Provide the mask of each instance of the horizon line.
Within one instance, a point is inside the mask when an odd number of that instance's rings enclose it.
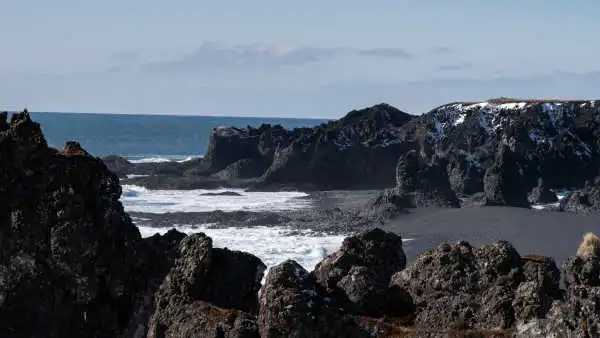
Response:
[[[30,113],[37,114],[67,114],[90,115],[104,115],[127,116],[163,116],[186,117],[202,117],[231,118],[254,119],[276,119],[299,120],[324,120],[328,121],[330,120],[339,119],[339,117],[332,118],[320,117],[296,117],[274,116],[246,115],[225,115],[207,114],[199,113],[201,114],[165,113],[134,113],[112,112],[85,112],[63,111],[44,111],[24,109],[20,110],[4,110],[0,109],[0,111],[6,111],[9,113],[14,113],[26,110]]]

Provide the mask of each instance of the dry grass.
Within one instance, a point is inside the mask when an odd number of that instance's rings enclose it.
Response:
[[[583,240],[579,247],[577,252],[577,256],[582,257],[580,258],[587,259],[592,257],[596,257],[600,256],[600,238],[595,234],[590,232],[584,235]]]
[[[81,149],[73,148],[67,148],[69,149],[58,150],[58,154],[68,157],[76,156],[81,155],[86,155],[86,152]]]
[[[483,338],[500,337],[510,337],[514,336],[514,331],[510,330],[490,329],[470,329],[450,328],[443,330],[439,330],[417,327],[410,325],[413,319],[411,316],[399,318],[377,318],[361,317],[360,320],[361,327],[369,328],[377,332],[377,337],[391,337],[395,338],[412,337],[479,337]]]
[[[523,255],[522,257],[521,255],[521,260],[525,261],[538,262],[536,263],[546,262],[551,260],[551,258],[547,256],[537,255]]]
[[[540,103],[563,102],[572,102],[576,103],[581,102],[581,103],[591,101],[600,101],[595,99],[579,99],[567,98],[569,99],[561,98],[517,98],[499,97],[497,98],[491,98],[486,100],[476,101],[459,101],[448,103],[451,104],[463,104],[467,105],[476,104],[484,102],[494,103],[498,104],[507,103],[517,103],[521,102],[530,103]]]

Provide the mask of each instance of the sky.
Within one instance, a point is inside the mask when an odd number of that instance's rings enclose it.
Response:
[[[530,0],[485,1],[481,0],[373,0],[282,1],[120,0],[87,1],[75,0],[0,0],[0,109],[18,110],[106,113],[175,114],[338,118],[350,110],[385,102],[409,113],[420,114],[450,101],[483,100],[494,97],[600,98],[600,40],[596,37],[600,29],[600,0]]]

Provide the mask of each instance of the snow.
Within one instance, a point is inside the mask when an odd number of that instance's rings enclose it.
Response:
[[[520,109],[524,108],[527,104],[526,102],[514,102],[512,103],[506,103],[500,104],[495,107],[497,109]]]
[[[462,124],[465,120],[466,114],[460,114],[458,118],[454,121],[453,125],[456,126]]]

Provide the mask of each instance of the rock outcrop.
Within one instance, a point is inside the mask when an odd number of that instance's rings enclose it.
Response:
[[[280,187],[293,187],[307,189],[385,188],[393,185],[398,154],[408,147],[402,142],[403,135],[401,127],[415,117],[385,104],[375,106],[351,112],[344,118],[311,128],[301,128],[287,130],[278,125],[264,124],[257,128],[218,127],[211,132],[207,152],[202,160],[177,163],[132,164],[115,156],[106,158],[107,163],[123,177],[129,174],[142,174],[162,177],[139,177],[130,182],[154,188],[164,188],[172,185],[178,188],[197,188],[203,186],[202,181],[219,182],[224,186],[253,187],[257,189],[276,189]]]
[[[388,286],[392,275],[406,266],[406,257],[403,251],[401,237],[383,231],[379,229],[375,229],[364,232],[358,236],[346,238],[343,243],[341,248],[318,264],[313,274],[317,283],[327,295],[339,306],[352,313],[373,317],[391,316],[400,317],[409,314],[412,309],[412,301],[408,295]]]
[[[155,295],[155,310],[149,322],[148,338],[187,337],[258,337],[255,315],[259,309],[257,295],[266,266],[257,258],[249,254],[213,248],[211,239],[203,234],[195,234],[182,240],[179,246],[179,255],[174,265]]]
[[[529,192],[534,203],[553,200],[548,190],[581,188],[586,180],[592,180],[597,174],[600,163],[600,105],[595,101],[519,100],[502,98],[478,102],[459,102],[440,106],[421,116],[411,116],[384,103],[351,112],[339,120],[309,128],[290,129],[264,124],[257,128],[218,127],[212,131],[205,158],[179,163],[133,164],[115,156],[104,159],[110,168],[124,177],[128,174],[151,175],[129,179],[125,182],[155,188],[194,189],[220,186],[245,187],[261,190],[296,188],[307,190],[339,189],[392,188],[396,185],[397,164],[408,152],[417,151],[420,181],[434,184],[436,191],[432,197],[430,188],[416,189],[404,204],[457,204],[448,194],[447,180],[451,190],[458,196],[467,198],[482,193],[487,195],[483,204],[527,206]],[[391,199],[398,201],[398,191],[388,194],[385,208],[393,210]],[[539,178],[544,182],[544,191],[536,189]],[[439,180],[433,178],[434,173],[446,178]]]
[[[77,143],[69,142],[63,150],[56,150],[48,147],[38,124],[33,122],[27,112],[13,114],[9,123],[5,112],[0,119],[0,337],[64,337],[71,336],[90,337],[102,332],[107,336],[119,336],[126,326],[134,305],[135,295],[145,287],[145,249],[139,233],[119,202],[121,190],[117,176],[109,171],[99,159],[89,156]]]
[[[554,203],[558,202],[558,198],[554,192],[546,186],[544,180],[540,178],[536,187],[532,189],[528,195],[528,201],[531,205],[540,204],[547,204]]]
[[[600,176],[593,181],[587,181],[583,189],[569,193],[566,197],[561,200],[559,206],[561,210],[572,212],[582,212],[586,213],[593,212],[600,212]]]
[[[493,165],[487,169],[484,178],[484,187],[485,201],[487,205],[496,205],[520,207],[529,207],[529,203],[527,199],[527,186],[523,177],[523,172],[522,165],[519,161],[519,157],[505,145],[500,145]]]
[[[443,244],[419,257],[415,263],[392,277],[391,284],[406,290],[414,299],[416,307],[415,316],[415,326],[426,328],[495,328],[508,329],[514,326],[517,318],[530,319],[545,315],[549,306],[558,295],[559,273],[552,259],[544,257],[520,257],[516,250],[506,242],[500,242],[478,248],[474,248],[465,242],[454,244]]]

